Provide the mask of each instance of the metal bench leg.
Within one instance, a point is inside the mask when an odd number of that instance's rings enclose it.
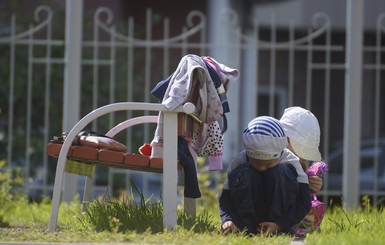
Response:
[[[56,230],[58,215],[62,187],[62,183],[64,172],[66,161],[66,156],[68,151],[70,147],[71,142],[68,140],[66,140],[63,145],[59,155],[57,167],[56,171],[54,187],[52,201],[51,212],[50,214],[49,231],[54,231]]]
[[[164,126],[165,124],[163,135],[164,133],[163,152],[163,224],[165,228],[174,229],[176,225],[177,221],[177,149],[177,113],[164,112]]]
[[[84,188],[83,201],[83,209],[88,207],[89,206],[89,202],[88,201],[90,200],[91,194],[92,189],[93,179],[92,177],[87,176]]]

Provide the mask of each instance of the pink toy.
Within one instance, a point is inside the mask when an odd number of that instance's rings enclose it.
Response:
[[[327,167],[326,163],[322,162],[314,162],[310,167],[307,171],[306,169],[306,174],[309,176],[317,176],[322,177],[324,173],[325,172],[327,171]]]
[[[317,198],[315,194],[313,194],[312,207],[310,211],[307,215],[312,220],[312,224],[310,227],[306,227],[302,222],[298,227],[295,232],[295,236],[299,238],[303,238],[307,235],[306,234],[319,229],[325,213],[326,209],[326,205],[323,203],[317,200]],[[317,176],[322,177],[323,173],[327,171],[327,167],[326,163],[322,162],[314,162],[311,166],[305,173],[309,176]]]

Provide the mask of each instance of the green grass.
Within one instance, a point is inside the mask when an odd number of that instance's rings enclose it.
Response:
[[[73,243],[80,242],[107,242],[111,243],[124,242],[152,244],[152,243],[175,244],[249,244],[258,242],[258,244],[288,244],[293,239],[289,237],[266,237],[252,238],[234,234],[225,236],[220,235],[220,221],[216,211],[211,211],[200,209],[196,217],[188,216],[179,209],[178,214],[178,225],[174,231],[162,229],[162,202],[145,199],[142,194],[139,202],[132,200],[117,200],[109,196],[93,201],[85,212],[81,213],[81,206],[78,201],[69,204],[61,203],[58,221],[58,228],[56,232],[47,232],[47,226],[49,222],[50,200],[46,199],[42,202],[28,204],[28,200],[20,199],[11,205],[7,205],[5,220],[8,225],[0,229],[0,242],[69,242]]]
[[[58,229],[54,232],[48,232],[51,205],[51,201],[48,197],[39,203],[34,202],[30,203],[24,194],[17,194],[22,186],[23,181],[15,175],[9,171],[1,171],[6,161],[0,161],[0,242],[12,242],[16,243],[27,242],[49,243],[58,242],[111,243],[126,242],[142,244],[228,244],[288,244],[293,238],[284,236],[276,237],[247,237],[237,234],[224,236],[220,234],[220,223],[216,195],[210,188],[212,180],[207,174],[200,175],[201,183],[201,191],[205,199],[198,199],[198,208],[204,206],[209,209],[199,209],[195,217],[187,215],[178,206],[177,227],[173,230],[167,230],[163,228],[163,212],[162,203],[157,200],[147,199],[132,185],[134,189],[140,196],[139,200],[134,200],[133,196],[117,199],[107,196],[88,203],[89,207],[82,212],[82,205],[78,199],[69,204],[62,202],[59,209],[58,220]]]
[[[21,198],[0,208],[4,214],[5,227],[0,228],[0,242],[69,242],[73,243],[80,242],[107,242],[111,243],[126,242],[145,244],[159,243],[168,244],[288,244],[294,239],[288,236],[260,237],[246,237],[239,234],[233,234],[224,236],[220,234],[220,221],[217,210],[209,210],[199,209],[196,217],[189,216],[178,210],[178,225],[174,231],[163,230],[162,223],[162,202],[141,197],[139,202],[132,200],[117,200],[109,196],[93,201],[85,212],[81,213],[81,205],[78,200],[70,204],[61,203],[58,221],[59,229],[55,232],[47,232],[51,204],[48,198],[39,203],[28,203],[27,199]],[[376,209],[368,205],[356,210],[346,210],[342,207],[336,207],[328,210],[322,223],[320,231],[307,236],[305,240],[306,244],[382,244],[385,239],[385,214],[383,210]]]
[[[84,229],[91,229],[97,232],[106,231],[117,233],[131,231],[139,233],[147,232],[156,233],[163,232],[163,210],[162,203],[159,201],[146,200],[142,194],[139,204],[136,203],[135,200],[117,200],[111,197],[106,197],[101,200],[97,200],[92,202],[88,209],[85,210],[82,216],[78,219]],[[208,212],[203,210],[199,215],[195,217],[188,215],[181,211],[178,212],[177,219],[178,224],[186,229],[196,232],[203,232],[207,231],[211,232],[216,229],[213,218],[208,215]]]
[[[34,202],[30,203],[24,195],[12,194],[14,189],[22,183],[17,178],[13,178],[9,171],[0,172],[0,242],[13,242],[17,243],[26,242],[56,242],[113,243],[124,242],[144,244],[280,244],[289,244],[294,239],[289,236],[274,236],[270,237],[262,236],[248,237],[241,234],[232,234],[224,236],[220,234],[220,221],[217,203],[214,198],[207,199],[210,193],[208,178],[202,185],[203,198],[198,201],[198,211],[195,217],[189,216],[182,212],[182,208],[178,207],[177,226],[175,230],[164,230],[162,224],[162,202],[157,200],[147,199],[133,186],[135,191],[139,194],[140,200],[134,200],[133,196],[119,199],[107,196],[88,203],[89,207],[82,212],[82,205],[78,199],[69,204],[62,202],[59,209],[58,222],[58,229],[54,232],[47,232],[50,215],[51,201],[48,197],[39,203]],[[369,198],[364,198],[361,209],[353,210],[347,210],[343,207],[328,208],[321,226],[321,230],[308,235],[304,240],[306,244],[383,244],[385,239],[385,213],[382,207],[376,208],[371,207]],[[203,203],[209,209],[200,209]],[[0,168],[4,163],[0,160]],[[207,187],[203,184],[208,183]]]
[[[306,239],[308,244],[384,244],[385,236],[385,212],[381,206],[380,209],[376,209],[364,203],[363,207],[357,210],[346,210],[342,207],[335,208],[327,212],[321,226],[321,231],[308,235]]]

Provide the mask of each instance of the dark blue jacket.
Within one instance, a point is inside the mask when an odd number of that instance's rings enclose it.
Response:
[[[246,230],[247,233],[256,234],[257,230],[258,224],[262,222],[274,222],[281,226],[284,232],[293,234],[297,226],[311,209],[311,199],[310,190],[308,184],[298,183],[296,179],[297,175],[295,168],[291,165],[286,165],[280,164],[263,172],[257,171],[248,161],[235,169],[228,175],[229,189],[223,189],[219,198],[219,206],[222,225],[226,222],[232,220],[240,230]]]

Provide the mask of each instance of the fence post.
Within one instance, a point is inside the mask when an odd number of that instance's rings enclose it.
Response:
[[[343,193],[344,201],[348,208],[357,208],[359,203],[360,163],[360,147],[361,125],[362,74],[363,30],[363,9],[364,7],[363,0],[347,0],[346,23],[346,54],[345,91],[344,135],[343,158]]]
[[[67,0],[66,3],[65,49],[65,56],[64,87],[63,118],[63,131],[68,133],[73,126],[79,121],[80,115],[80,93],[81,85],[80,87],[81,77],[82,31],[83,9],[83,0]],[[78,176],[76,175],[65,173],[63,181],[63,200],[67,202],[72,201],[77,192]]]
[[[231,0],[209,0],[207,5],[209,10],[208,21],[208,40],[211,44],[215,44],[215,46],[211,46],[208,51],[210,56],[214,57],[218,61],[231,67],[239,69],[240,67],[240,49],[235,44],[239,37],[234,35],[229,29],[232,28],[237,29],[237,26],[228,26],[231,20],[234,16],[229,14],[229,9],[231,9]],[[227,97],[229,101],[230,111],[227,115],[228,125],[225,138],[233,140],[225,141],[223,159],[225,163],[229,164],[231,160],[239,151],[240,147],[239,143],[240,127],[240,113],[239,109],[240,97],[240,87],[239,82],[235,82],[231,87],[227,93]],[[236,20],[236,25],[240,24]]]

